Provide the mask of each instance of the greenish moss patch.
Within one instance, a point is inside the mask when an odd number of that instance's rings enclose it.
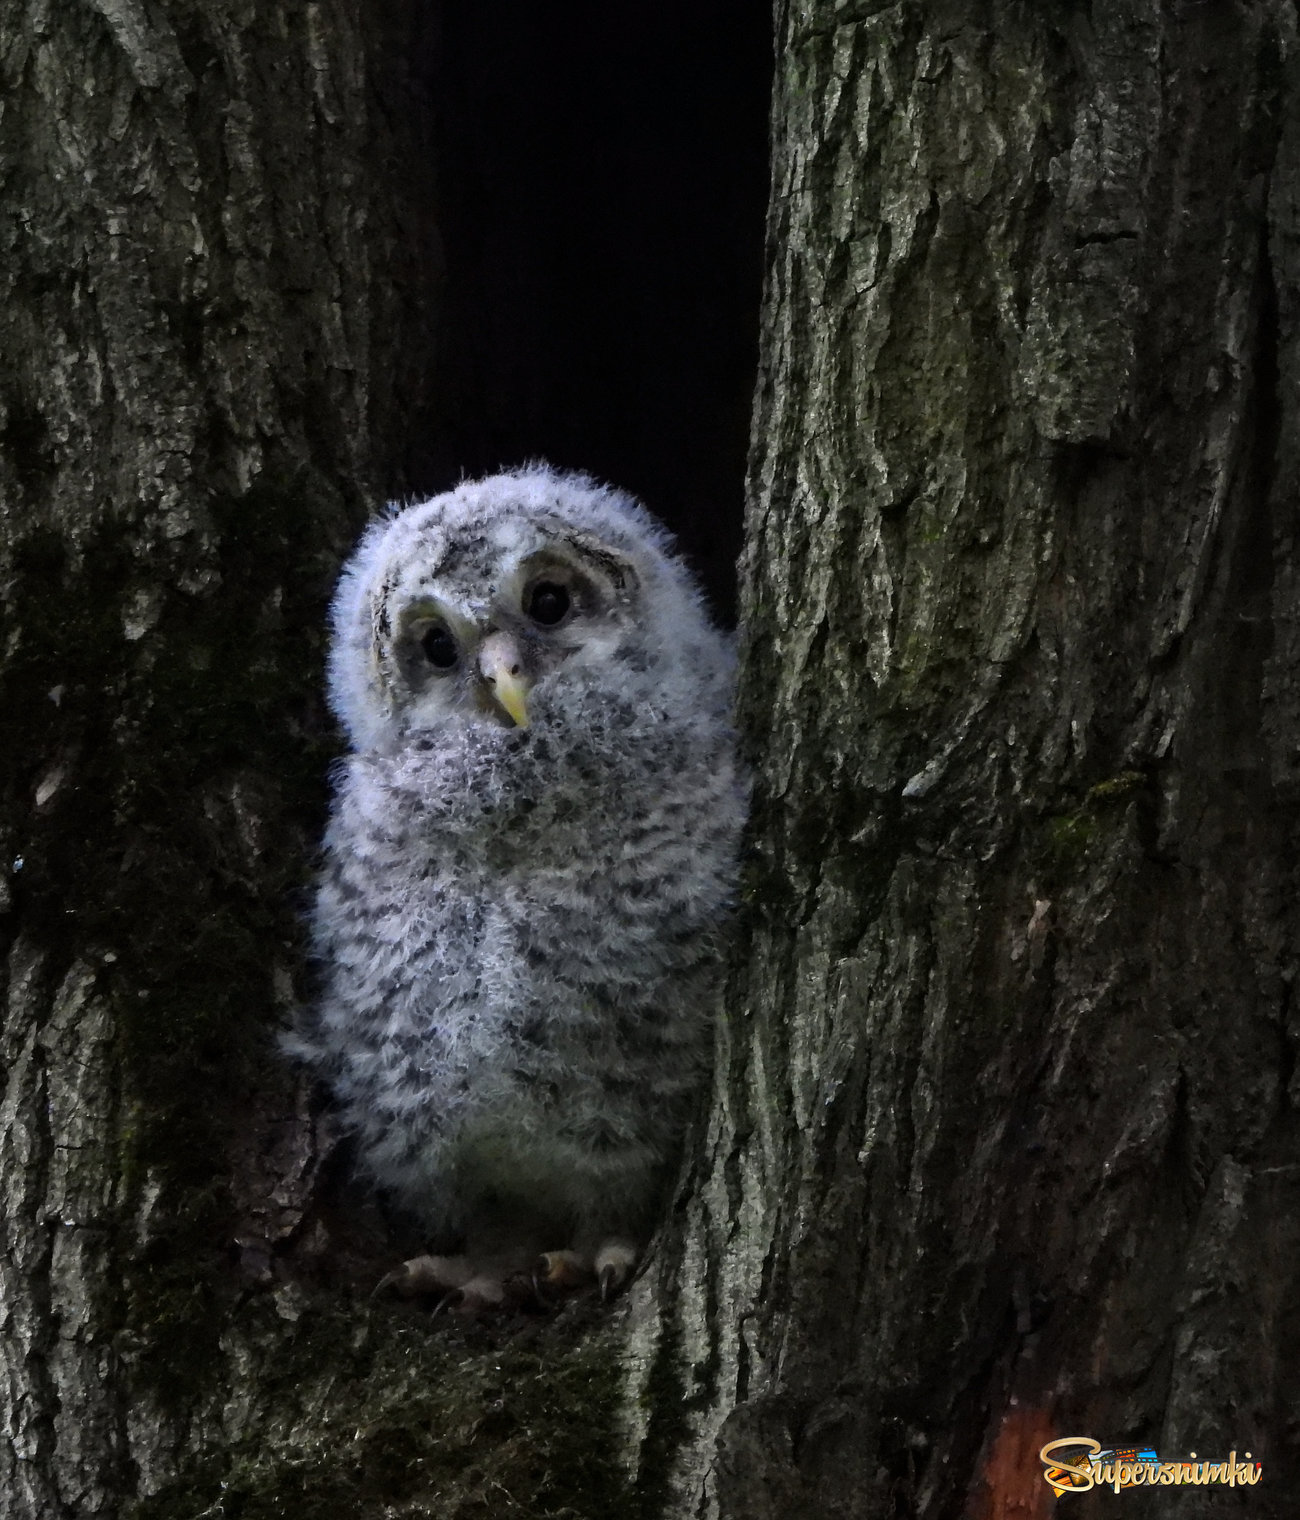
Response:
[[[621,1384],[617,1330],[591,1322],[580,1304],[554,1321],[500,1333],[368,1306],[307,1312],[292,1328],[270,1321],[259,1303],[242,1329],[258,1338],[259,1374],[248,1393],[269,1403],[265,1422],[254,1416],[220,1472],[209,1463],[201,1471],[128,1510],[126,1520],[273,1520],[330,1520],[396,1516],[451,1520],[596,1520],[635,1513],[615,1427]]]

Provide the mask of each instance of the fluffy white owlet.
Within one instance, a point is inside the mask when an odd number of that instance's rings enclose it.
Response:
[[[406,1264],[412,1285],[456,1291],[476,1304],[497,1301],[505,1249],[548,1250],[555,1279],[598,1271],[606,1283],[622,1279],[646,1233],[706,1064],[723,929],[733,902],[744,801],[731,724],[733,654],[665,533],[633,499],[584,477],[535,466],[470,483],[373,524],[345,570],[334,602],[329,694],[354,748],[340,770],[313,922],[326,987],[310,1022],[289,1044],[329,1082],[368,1174],[453,1254]]]

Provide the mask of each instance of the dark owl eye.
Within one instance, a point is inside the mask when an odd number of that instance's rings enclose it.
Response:
[[[552,582],[543,581],[537,583],[529,592],[526,609],[529,617],[535,622],[544,626],[555,626],[565,617],[570,607],[570,597],[566,587]]]
[[[459,655],[456,643],[450,632],[442,625],[435,625],[426,632],[421,641],[423,651],[430,664],[441,670],[448,670],[456,665]]]

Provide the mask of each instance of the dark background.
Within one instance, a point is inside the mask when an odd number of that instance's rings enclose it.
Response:
[[[772,67],[769,8],[752,0],[665,0],[552,4],[459,2],[447,4],[429,65],[437,112],[436,217],[443,236],[445,313],[438,367],[443,398],[416,481],[420,495],[534,457],[585,470],[634,492],[674,531],[723,618],[733,620],[750,407],[755,378],[767,178],[768,99]]]

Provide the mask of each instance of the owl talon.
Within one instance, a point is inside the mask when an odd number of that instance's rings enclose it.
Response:
[[[637,1257],[636,1247],[629,1241],[621,1238],[609,1238],[598,1248],[594,1260],[594,1270],[599,1284],[602,1303],[607,1302],[611,1294],[628,1280],[636,1263]]]
[[[422,1295],[449,1294],[463,1288],[473,1276],[473,1269],[465,1258],[453,1257],[422,1256],[407,1260],[383,1277],[372,1292],[372,1299],[388,1288],[395,1288],[402,1297],[410,1298]]]
[[[481,1274],[474,1278],[454,1293],[448,1295],[449,1305],[452,1312],[461,1317],[470,1318],[501,1309],[506,1303],[506,1284],[499,1278]]]
[[[538,1259],[537,1270],[541,1286],[562,1292],[571,1291],[588,1283],[592,1276],[592,1265],[590,1259],[582,1253],[574,1250],[563,1250],[545,1253]]]
[[[389,1288],[396,1288],[403,1280],[405,1275],[404,1268],[398,1268],[384,1275],[371,1291],[370,1296],[371,1300],[378,1298]]]
[[[612,1237],[603,1242],[594,1254],[586,1250],[569,1249],[545,1253],[539,1257],[533,1276],[538,1296],[545,1302],[547,1293],[568,1293],[584,1287],[595,1281],[599,1288],[602,1302],[606,1302],[612,1293],[629,1279],[637,1259],[637,1250],[632,1242],[624,1238]]]
[[[540,1289],[535,1275],[524,1270],[511,1270],[508,1263],[490,1257],[468,1256],[441,1257],[425,1256],[408,1260],[382,1278],[373,1291],[372,1298],[393,1287],[404,1299],[420,1296],[437,1297],[432,1317],[451,1312],[459,1317],[474,1317],[505,1309],[530,1305],[542,1309],[553,1307]]]

